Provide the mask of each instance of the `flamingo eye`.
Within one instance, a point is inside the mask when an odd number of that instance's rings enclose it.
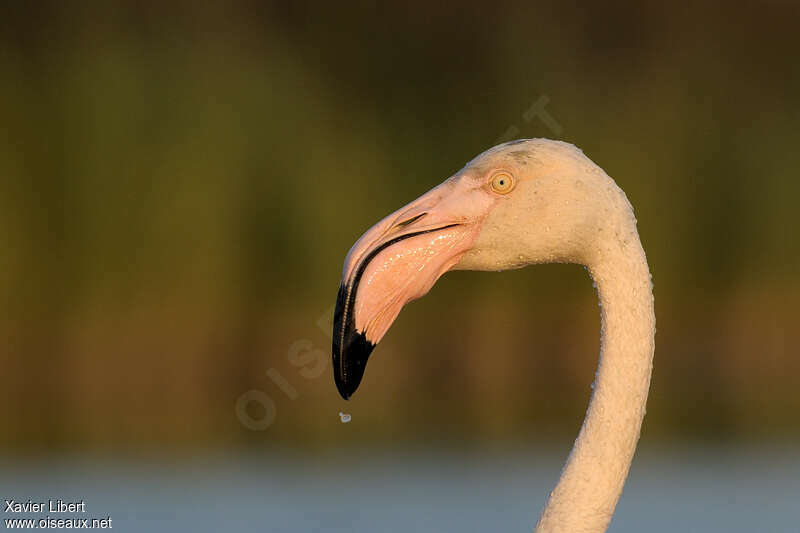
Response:
[[[512,176],[506,172],[498,172],[493,175],[490,182],[490,185],[493,191],[499,194],[508,194],[514,187],[514,180]]]

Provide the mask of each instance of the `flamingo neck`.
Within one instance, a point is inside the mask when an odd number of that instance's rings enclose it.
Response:
[[[606,531],[623,488],[639,437],[649,388],[654,350],[655,318],[650,274],[643,249],[634,225],[625,238],[602,244],[594,260],[588,262],[589,271],[596,284],[601,310],[601,348],[593,392],[584,422],[556,487],[551,494],[536,527],[536,532],[598,533]]]

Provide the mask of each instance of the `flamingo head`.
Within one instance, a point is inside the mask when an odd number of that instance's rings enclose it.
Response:
[[[349,399],[361,382],[367,361],[376,344],[381,340],[405,304],[426,294],[444,273],[454,269],[499,271],[544,262],[587,262],[591,248],[589,236],[603,215],[593,199],[604,190],[621,193],[605,174],[576,148],[566,143],[541,139],[510,141],[482,153],[445,181],[416,200],[381,220],[360,237],[346,256],[335,310],[332,347],[335,384],[343,399]]]

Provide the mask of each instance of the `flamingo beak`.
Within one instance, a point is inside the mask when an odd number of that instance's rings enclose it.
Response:
[[[349,399],[361,383],[368,358],[405,304],[426,294],[442,274],[453,267],[471,246],[477,236],[479,227],[463,209],[464,197],[470,191],[462,191],[455,180],[448,180],[405,207],[388,216],[367,231],[355,244],[346,257],[334,315],[332,350],[333,356],[334,382],[343,399]]]

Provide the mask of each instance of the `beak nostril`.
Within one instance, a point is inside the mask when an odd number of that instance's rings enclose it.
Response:
[[[396,225],[397,228],[401,228],[409,225],[418,220],[427,214],[428,213],[424,212],[404,221],[400,222]]]

